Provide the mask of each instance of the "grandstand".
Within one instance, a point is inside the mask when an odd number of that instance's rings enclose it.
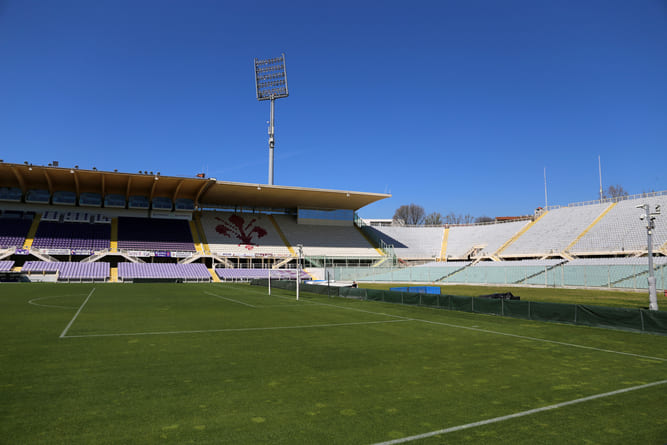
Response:
[[[186,178],[0,163],[0,258],[3,271],[20,274],[30,281],[129,281],[152,280],[203,281],[232,281],[269,277],[296,279],[296,262],[301,251],[306,272],[302,278],[324,279],[326,270],[335,271],[336,280],[411,281],[462,284],[477,283],[496,284],[633,288],[645,288],[647,244],[645,224],[640,221],[637,205],[666,206],[667,191],[539,210],[533,217],[479,224],[432,226],[393,225],[388,219],[381,224],[368,225],[355,215],[360,208],[390,195],[254,184],[233,183],[201,178]],[[656,218],[652,245],[659,288],[664,288],[667,251],[667,218]]]
[[[267,276],[269,270],[276,270],[274,277],[295,279],[297,275],[294,271],[300,251],[304,254],[303,264],[316,265],[322,263],[316,257],[326,257],[337,263],[372,264],[386,257],[355,224],[355,210],[390,195],[383,194],[223,182],[213,179],[172,177],[144,173],[134,174],[30,165],[0,163],[0,259],[5,267],[31,281],[99,280],[117,282],[149,280],[210,281],[249,279],[258,274],[246,270],[260,270],[259,276]],[[313,277],[305,273],[301,279]]]
[[[511,239],[530,223],[527,221],[511,221],[502,223],[459,226],[450,227],[446,245],[447,249],[443,252],[443,256],[450,260],[457,259],[488,258],[497,253],[502,246]]]
[[[505,258],[549,257],[561,256],[570,243],[581,233],[595,221],[610,204],[604,203],[559,208],[545,213],[521,236],[511,243],[498,254]]]
[[[610,210],[590,231],[586,233],[574,244],[570,250],[576,256],[642,255],[648,250],[645,225],[637,223],[637,212],[636,205],[641,204],[649,204],[653,209],[657,205],[667,210],[667,195],[658,195],[618,201]],[[667,237],[667,215],[655,219],[654,243],[653,250],[658,251],[663,248]]]
[[[245,256],[249,254],[279,257],[288,257],[293,254],[282,238],[278,228],[272,215],[258,213],[226,212],[205,212],[201,217],[201,223],[210,251],[222,256]]]
[[[443,227],[415,227],[395,225],[395,226],[388,225],[378,228],[369,225],[366,229],[372,238],[377,240],[380,245],[393,246],[394,253],[404,260],[428,260],[439,259],[441,256],[441,247],[445,231]]]

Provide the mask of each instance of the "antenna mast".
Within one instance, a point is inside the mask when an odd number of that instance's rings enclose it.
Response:
[[[600,156],[598,156],[599,172],[599,190],[600,202],[604,201],[603,200],[603,192],[601,174],[601,165]]]
[[[547,189],[546,169],[546,167],[545,166],[544,169],[544,180],[545,198],[545,210],[549,209],[548,208]]]

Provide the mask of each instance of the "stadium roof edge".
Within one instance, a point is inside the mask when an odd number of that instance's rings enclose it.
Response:
[[[146,196],[150,199],[159,196],[164,196],[174,200],[180,198],[192,199],[198,207],[230,207],[295,209],[301,207],[309,208],[357,210],[376,201],[390,197],[391,194],[310,188],[301,187],[220,181],[213,179],[164,176],[158,172],[126,173],[72,168],[5,163],[0,163],[0,187],[18,187],[25,193],[31,189],[44,189],[52,193],[56,191],[69,191],[78,194],[88,192],[99,193],[104,196],[108,194],[119,194],[128,197],[134,195]]]

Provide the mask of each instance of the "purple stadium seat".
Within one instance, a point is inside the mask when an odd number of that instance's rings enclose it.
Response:
[[[93,250],[101,250],[110,248],[111,228],[109,224],[98,224],[74,222],[67,222],[41,221],[33,242],[33,247],[38,248],[80,249]]]
[[[20,247],[24,246],[25,238],[31,226],[33,220],[26,219],[4,218],[0,218],[0,248]]]
[[[59,272],[58,280],[82,279],[91,280],[105,280],[110,277],[110,267],[109,263],[101,262],[90,262],[86,263],[66,262],[27,261],[22,268],[22,272]]]
[[[189,222],[185,220],[176,220],[149,218],[118,217],[118,248],[128,250],[171,251],[195,251],[195,248],[190,229]]]
[[[200,280],[209,281],[211,277],[205,264],[199,263],[181,264],[163,263],[118,263],[118,277],[123,280],[144,279],[173,279]]]
[[[2,260],[4,261],[0,261],[0,272],[10,272],[14,264],[14,261],[8,260]]]

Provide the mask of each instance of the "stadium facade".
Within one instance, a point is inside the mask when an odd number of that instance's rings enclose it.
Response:
[[[422,281],[448,283],[487,283],[595,286],[640,288],[648,251],[646,226],[639,218],[637,206],[647,204],[652,208],[667,208],[667,191],[537,210],[530,218],[503,219],[483,224],[416,227],[364,223],[356,214],[359,209],[391,195],[372,193],[218,181],[212,178],[165,177],[158,172],[127,173],[22,164],[0,163],[0,271],[4,279],[59,281],[123,281],[154,280],[215,281],[261,277],[271,273],[291,278],[300,253],[309,278],[324,278],[328,271],[340,279],[387,281]],[[667,215],[656,218],[652,245],[659,288],[663,288],[667,257]],[[584,267],[586,279],[564,279],[571,274],[575,267]]]

